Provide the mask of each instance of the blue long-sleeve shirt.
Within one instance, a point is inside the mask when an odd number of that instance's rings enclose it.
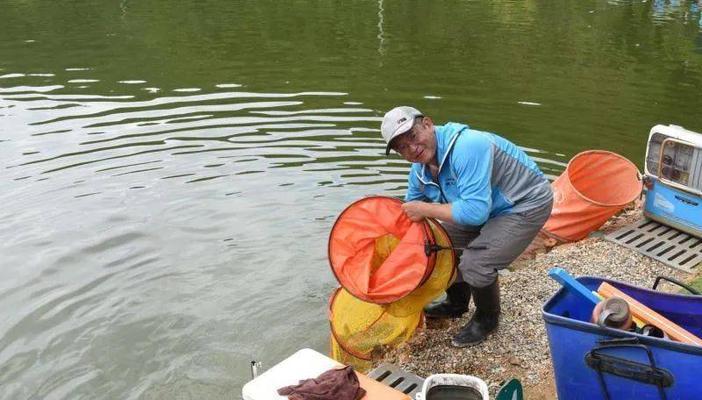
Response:
[[[413,163],[410,171],[408,189],[405,201],[418,200],[452,204],[452,219],[458,224],[478,226],[486,222],[488,218],[508,213],[527,211],[552,201],[552,192],[548,181],[535,163],[524,152],[511,142],[495,134],[471,129],[466,125],[455,123],[448,123],[442,126],[434,126],[437,141],[438,179],[433,179],[425,164]]]

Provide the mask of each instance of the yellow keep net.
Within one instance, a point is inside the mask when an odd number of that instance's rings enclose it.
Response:
[[[429,224],[437,245],[446,249],[437,251],[433,271],[419,287],[397,301],[386,304],[376,304],[363,301],[353,296],[343,288],[339,288],[332,294],[329,304],[329,316],[331,332],[331,354],[332,358],[346,365],[350,365],[362,372],[369,370],[374,359],[388,349],[407,341],[423,323],[423,307],[440,295],[452,283],[455,273],[455,255],[452,249],[450,240],[444,229],[435,221],[430,220]],[[381,264],[395,248],[400,239],[390,235],[386,235],[375,239],[375,250],[371,263],[371,269]]]
[[[421,312],[411,314],[401,317],[397,317],[388,313],[384,306],[365,302],[354,297],[341,287],[332,296],[330,307],[330,316],[332,335],[332,357],[338,361],[362,371],[367,370],[374,355],[378,354],[383,351],[386,346],[395,346],[409,339],[414,333],[422,318]]]

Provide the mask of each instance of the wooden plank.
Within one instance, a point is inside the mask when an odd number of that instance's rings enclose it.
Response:
[[[632,314],[646,323],[654,325],[665,332],[668,336],[674,340],[688,344],[692,344],[702,346],[702,339],[696,336],[639,302],[608,283],[603,281],[598,289],[598,293],[606,298],[613,297],[618,297],[624,299],[629,305]]]

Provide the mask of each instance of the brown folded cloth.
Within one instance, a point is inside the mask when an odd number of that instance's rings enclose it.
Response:
[[[278,394],[282,396],[287,396],[289,400],[359,400],[367,393],[364,389],[360,387],[358,378],[354,372],[352,367],[348,366],[347,367],[338,369],[332,369],[323,373],[316,378],[312,379],[301,380],[298,385],[293,385],[281,388],[277,390]]]

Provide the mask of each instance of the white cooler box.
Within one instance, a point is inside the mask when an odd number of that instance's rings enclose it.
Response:
[[[242,396],[244,400],[287,400],[287,397],[278,395],[276,390],[282,387],[298,384],[300,380],[315,378],[329,369],[341,367],[339,363],[311,349],[302,349],[295,353],[246,384],[242,389]],[[357,372],[360,384],[367,392],[362,400],[410,400],[409,396],[399,391],[365,376]]]

